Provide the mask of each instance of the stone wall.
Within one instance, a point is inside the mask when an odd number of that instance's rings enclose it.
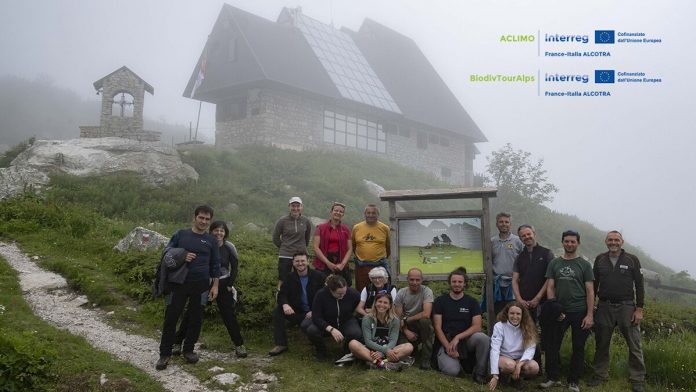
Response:
[[[333,110],[320,101],[285,92],[255,89],[249,91],[246,96],[246,107],[244,118],[230,119],[219,119],[216,123],[216,146],[233,148],[251,144],[273,145],[282,148],[300,150],[323,149],[358,152],[371,156],[379,156],[399,163],[405,166],[430,173],[450,184],[472,186],[474,173],[466,168],[466,160],[471,159],[466,153],[473,149],[465,143],[465,139],[461,136],[410,124],[400,124],[398,133],[386,133],[386,153],[379,153],[326,143],[323,142],[323,123],[324,109]],[[427,143],[427,148],[418,148],[418,131],[430,136],[437,135],[438,140],[444,136],[448,141],[448,145],[444,146],[440,143]]]
[[[109,129],[105,130],[97,126],[80,126],[80,137],[85,138],[119,137],[134,140],[152,142],[158,142],[161,138],[161,132],[145,130],[136,130],[122,129],[124,130]]]
[[[143,127],[143,113],[145,86],[144,82],[131,72],[126,69],[120,69],[103,81],[102,98],[102,104],[100,120],[100,126],[105,133],[109,131],[135,130],[141,130]],[[132,117],[121,117],[119,113],[112,113],[113,97],[121,92],[125,92],[133,96]]]
[[[316,101],[308,99],[298,99],[298,95],[275,91],[255,89],[249,91],[246,97],[246,110],[244,118],[234,120],[216,121],[216,146],[235,147],[251,144],[273,145],[278,147],[301,150],[315,148],[321,141],[321,136],[323,120],[323,105]]]

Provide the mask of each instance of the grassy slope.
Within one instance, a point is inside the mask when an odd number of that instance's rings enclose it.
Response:
[[[240,251],[242,267],[238,286],[244,291],[245,305],[239,315],[252,355],[263,355],[271,346],[270,316],[275,278],[275,250],[266,231],[257,232],[239,229],[249,221],[267,229],[281,215],[290,196],[299,194],[305,201],[307,215],[325,216],[331,201],[339,199],[349,205],[346,221],[352,224],[360,219],[360,206],[374,200],[361,182],[365,177],[389,189],[441,187],[441,183],[424,175],[403,169],[382,160],[368,160],[360,155],[285,151],[259,147],[236,152],[203,150],[188,152],[185,158],[201,175],[199,182],[160,189],[150,189],[142,186],[137,179],[127,176],[85,179],[62,177],[55,179],[53,189],[43,198],[29,197],[0,203],[0,235],[18,240],[26,252],[43,256],[41,264],[65,275],[74,288],[87,294],[92,302],[115,312],[114,325],[152,337],[158,337],[162,314],[162,303],[149,299],[149,286],[158,257],[155,252],[121,255],[110,250],[114,243],[136,225],[145,226],[152,222],[155,230],[169,236],[176,227],[187,226],[194,206],[200,203],[209,203],[216,209],[216,216],[234,223],[233,239]],[[359,366],[337,372],[328,365],[311,363],[311,351],[304,347],[305,338],[294,332],[291,336],[292,352],[272,362],[265,370],[277,372],[281,378],[280,390],[305,390],[308,382],[320,374],[324,375],[314,389],[354,390],[345,380],[360,378],[358,390],[431,390],[472,389],[473,384],[413,369],[398,375],[362,371]],[[646,356],[668,365],[659,373],[655,372],[650,382],[663,386],[696,385],[693,374],[685,383],[674,382],[680,364],[689,363],[685,356],[674,351],[668,353],[677,363],[656,359],[654,352],[674,340],[666,336],[668,325],[674,321],[677,330],[693,330],[696,317],[692,308],[657,305],[652,301],[647,307],[661,312],[647,311],[646,326],[650,326],[651,341],[646,343]],[[224,351],[232,349],[223,327],[211,306],[201,341],[208,346]],[[625,359],[618,340],[612,383],[606,390],[625,389],[626,370],[620,365]],[[245,380],[255,368],[251,361],[219,365],[241,374]],[[552,223],[555,214],[541,208],[544,213],[538,226],[551,225],[578,228],[577,221]],[[518,222],[524,218],[521,206],[509,204]],[[195,367],[203,380],[209,377],[205,371],[211,363]],[[582,226],[584,247],[590,242],[589,228]],[[602,234],[597,231],[594,237],[601,238]],[[135,306],[137,313],[126,308]],[[591,352],[588,348],[588,364]]]
[[[5,338],[23,335],[22,339],[28,340],[33,351],[46,350],[52,359],[47,370],[53,374],[38,390],[55,391],[163,391],[162,387],[145,373],[118,360],[109,354],[94,349],[83,339],[51,326],[34,316],[31,309],[22,297],[16,272],[4,261],[0,259],[0,304],[4,305],[4,310],[0,314],[0,333]],[[99,380],[102,372],[111,381],[100,387]],[[0,390],[4,390],[2,385]]]

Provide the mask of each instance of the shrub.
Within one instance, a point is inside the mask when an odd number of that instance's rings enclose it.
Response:
[[[33,144],[35,141],[35,137],[31,137],[25,141],[20,143],[6,151],[4,154],[0,155],[0,168],[9,167],[11,162],[20,154]]]
[[[55,352],[51,351],[42,345],[40,341],[30,332],[16,333],[5,330],[0,330],[0,376],[0,391],[4,392],[34,390],[40,385],[54,377],[50,372],[50,367],[56,356]]]

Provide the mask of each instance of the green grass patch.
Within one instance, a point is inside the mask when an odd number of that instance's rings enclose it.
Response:
[[[0,259],[0,329],[0,391],[23,391],[27,390],[46,391],[164,391],[162,387],[147,374],[117,359],[109,354],[94,349],[84,339],[53,327],[33,315],[32,311],[22,297],[16,272],[4,261]],[[111,381],[101,386],[99,381],[102,373]]]

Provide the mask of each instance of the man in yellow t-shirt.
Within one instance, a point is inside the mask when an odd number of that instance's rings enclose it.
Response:
[[[388,271],[391,277],[391,269],[387,259],[390,254],[390,230],[389,226],[379,221],[379,209],[377,205],[373,204],[368,204],[364,210],[364,214],[365,220],[355,225],[352,230],[352,241],[355,254],[356,272],[356,289],[360,290],[365,287],[369,282],[368,274],[371,269],[377,266],[383,266]]]

